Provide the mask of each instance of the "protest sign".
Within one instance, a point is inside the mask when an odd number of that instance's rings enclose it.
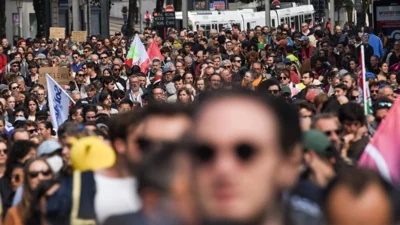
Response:
[[[50,27],[50,34],[49,38],[52,39],[65,39],[65,28],[57,27]]]
[[[71,38],[72,42],[86,42],[87,40],[87,31],[72,31]]]
[[[69,69],[64,67],[43,67],[39,69],[39,83],[45,86],[46,88],[47,84],[46,79],[46,74],[48,74],[62,87],[67,84],[74,79],[70,74],[69,71]]]

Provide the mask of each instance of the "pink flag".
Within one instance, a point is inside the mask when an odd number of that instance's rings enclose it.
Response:
[[[384,120],[381,123],[373,138],[371,140],[364,151],[359,161],[358,166],[373,169],[378,171],[383,177],[392,182],[396,184],[400,184],[400,131],[399,133],[400,125],[400,102],[398,99],[391,108]]]

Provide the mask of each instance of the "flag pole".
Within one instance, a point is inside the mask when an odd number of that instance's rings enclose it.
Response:
[[[47,74],[45,75],[49,77],[49,79],[50,79],[57,85],[59,86],[62,92],[65,92],[63,93],[67,95],[65,96],[69,96],[67,97],[74,103],[72,104],[76,104],[76,103],[64,89],[62,88],[61,87],[49,74]]]
[[[369,89],[365,86],[368,85],[366,79],[366,73],[365,62],[364,45],[361,45],[361,66],[361,73],[362,79],[363,85],[362,83],[363,99],[364,109],[365,115],[369,115],[368,104],[368,95],[366,91]]]

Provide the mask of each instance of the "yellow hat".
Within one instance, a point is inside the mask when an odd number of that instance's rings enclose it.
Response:
[[[73,169],[83,171],[103,169],[113,166],[116,160],[116,155],[114,150],[106,143],[102,140],[97,137],[93,136],[89,136],[73,140],[73,144],[71,150],[71,160]]]

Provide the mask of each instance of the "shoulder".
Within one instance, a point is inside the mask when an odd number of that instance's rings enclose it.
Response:
[[[109,217],[103,224],[104,225],[123,225],[140,224],[144,225],[147,224],[144,219],[142,213],[138,212],[134,213],[131,213],[114,216]]]

